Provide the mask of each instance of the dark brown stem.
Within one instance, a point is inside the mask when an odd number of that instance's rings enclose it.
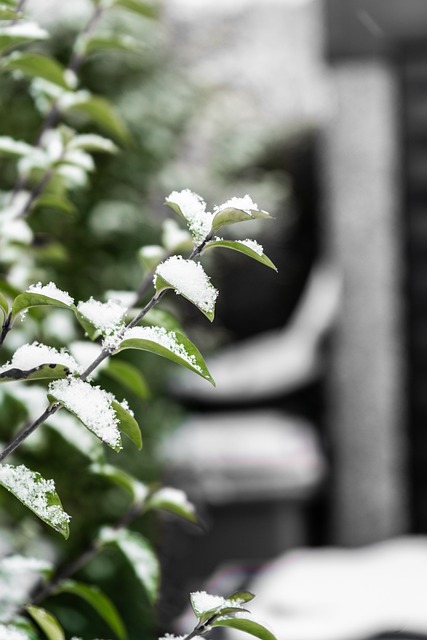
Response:
[[[12,313],[10,312],[3,323],[0,335],[0,347],[2,346],[5,339],[12,326]]]

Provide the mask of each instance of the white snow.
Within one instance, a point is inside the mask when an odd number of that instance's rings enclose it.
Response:
[[[259,211],[257,204],[253,202],[252,198],[247,194],[243,197],[234,197],[222,204],[214,207],[214,215],[225,209],[229,208],[233,208],[244,211],[250,215],[252,210]]]
[[[0,640],[28,640],[28,636],[12,626],[0,624]]]
[[[212,312],[219,292],[211,283],[201,264],[188,260],[183,259],[181,256],[173,256],[158,265],[154,278],[155,285],[158,274],[169,284],[174,288],[176,293],[184,296],[192,302],[203,311],[208,312]]]
[[[74,302],[73,298],[66,292],[58,288],[55,283],[51,282],[45,285],[40,282],[39,283],[30,285],[27,290],[27,293],[34,293],[42,295],[61,302],[67,305],[67,306],[71,306]]]
[[[161,487],[151,498],[156,502],[160,501],[165,502],[169,502],[176,505],[189,512],[194,514],[195,510],[194,505],[189,501],[185,492],[179,489],[172,487]]]
[[[197,194],[188,189],[185,189],[179,192],[173,191],[166,199],[166,203],[176,204],[180,209],[196,242],[202,242],[211,230],[213,215],[206,211],[206,204],[202,198]]]
[[[205,612],[213,610],[223,606],[226,604],[226,600],[221,596],[213,595],[209,594],[205,591],[198,591],[190,594],[190,597],[195,610],[201,614]]]
[[[48,570],[52,568],[52,564],[42,559],[31,557],[27,557],[19,555],[15,555],[11,556],[8,556],[2,559],[0,565],[0,571],[6,571],[15,573],[20,572],[39,572]]]
[[[114,448],[121,448],[121,439],[118,427],[119,421],[113,408],[112,403],[115,399],[113,395],[96,386],[75,378],[70,380],[64,379],[54,381],[49,386],[49,392],[60,402],[80,419],[83,424],[103,441]]]
[[[247,239],[245,240],[237,240],[236,242],[238,243],[246,246],[256,253],[260,256],[262,256],[264,251],[263,246],[256,241],[256,240],[251,239]]]
[[[18,22],[18,23],[1,27],[0,28],[0,35],[17,36],[32,39],[46,39],[49,35],[47,31],[43,29],[37,24],[33,22]]]
[[[55,526],[62,526],[69,522],[70,516],[58,505],[49,505],[49,499],[55,491],[55,485],[53,480],[47,480],[43,478],[23,465],[16,467],[6,464],[0,465],[0,483],[11,492],[25,505],[36,513],[40,518],[45,520]]]
[[[139,326],[127,329],[123,336],[123,340],[138,339],[152,341],[170,351],[175,355],[179,357],[201,372],[201,368],[197,364],[195,356],[187,352],[183,345],[177,341],[176,333],[172,331],[168,331],[162,327],[152,326]]]
[[[0,367],[0,373],[8,370],[12,368],[16,368],[25,371],[38,367],[44,364],[59,364],[75,372],[79,370],[79,366],[72,356],[64,351],[59,351],[54,348],[34,341],[32,344],[24,344],[15,351],[11,361]]]
[[[117,328],[123,324],[124,319],[127,309],[121,303],[116,300],[109,300],[104,303],[91,298],[84,302],[80,301],[77,306],[78,311],[94,325],[103,334],[112,334]]]

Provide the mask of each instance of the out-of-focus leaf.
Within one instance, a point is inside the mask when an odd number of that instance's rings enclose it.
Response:
[[[162,509],[178,515],[183,518],[192,522],[197,522],[197,517],[194,505],[189,501],[186,495],[182,490],[171,487],[163,487],[151,494],[146,503],[146,509]]]
[[[2,464],[0,467],[0,484],[11,493],[23,504],[37,515],[41,519],[62,535],[67,539],[69,535],[69,528],[68,523],[70,518],[63,508],[59,497],[56,492],[53,480],[46,480],[37,472],[33,471],[22,465],[16,467],[8,464]]]
[[[4,316],[6,318],[9,312],[9,306],[7,298],[5,297],[1,291],[0,292],[0,310]]]
[[[118,147],[108,138],[95,134],[81,134],[79,135],[75,135],[68,145],[68,149],[83,149],[88,151],[114,153],[118,151]]]
[[[0,52],[3,52],[15,46],[36,40],[43,40],[48,38],[49,34],[35,23],[27,21],[19,21],[18,23],[5,26],[0,25]]]
[[[100,616],[107,624],[120,640],[125,640],[127,636],[123,622],[114,604],[98,587],[81,583],[71,580],[66,580],[61,583],[55,592],[56,594],[65,593],[72,594],[79,597],[87,602]]]
[[[108,365],[103,369],[103,373],[120,383],[129,389],[139,397],[145,399],[150,398],[150,391],[143,375],[138,368],[127,362],[113,358],[109,361]]]
[[[159,585],[160,581],[160,568],[156,553],[146,538],[140,534],[136,532],[123,529],[103,528],[100,533],[99,540],[102,545],[114,546],[119,549],[129,562],[136,576],[145,590],[151,603],[154,604],[158,596]]]
[[[205,245],[205,249],[211,248],[220,247],[231,249],[244,254],[249,257],[277,271],[276,267],[273,263],[263,252],[258,254],[257,250],[248,245],[241,241],[234,241],[216,240],[209,242]]]
[[[131,52],[140,54],[144,51],[139,42],[130,36],[122,36],[114,34],[107,34],[103,35],[101,34],[92,37],[87,41],[85,50],[87,55],[101,51],[109,50]]]
[[[43,608],[32,605],[28,605],[26,608],[27,611],[39,626],[49,640],[65,640],[65,636],[64,631],[55,616],[48,612]]]
[[[70,89],[66,79],[65,69],[55,60],[49,56],[33,53],[28,53],[14,52],[1,62],[1,69],[8,71],[18,71],[28,76],[40,78],[56,85],[64,89]]]
[[[142,503],[144,502],[148,494],[148,487],[144,484],[126,472],[112,465],[106,464],[93,464],[90,468],[92,472],[107,478],[130,493],[135,502]]]
[[[114,7],[118,7],[145,17],[149,18],[153,18],[157,17],[158,13],[158,7],[151,2],[147,2],[143,0],[114,0]]]
[[[0,20],[18,20],[22,18],[24,13],[18,12],[12,7],[15,5],[3,2],[0,5]]]
[[[182,326],[175,316],[170,313],[160,309],[154,308],[149,311],[144,317],[141,322],[142,325],[153,325],[157,326],[162,327],[168,331],[177,331],[182,334],[183,334]]]
[[[8,136],[0,136],[0,155],[3,155],[17,157],[23,157],[33,152],[34,148],[27,143],[22,141],[16,140]]]
[[[66,197],[58,195],[51,193],[44,193],[36,199],[32,207],[33,210],[39,208],[46,208],[57,209],[65,213],[71,214],[75,214],[77,210],[73,203],[69,201]]]
[[[81,98],[71,102],[68,110],[82,113],[90,118],[93,122],[110,135],[122,143],[129,144],[130,140],[130,135],[126,125],[119,114],[107,100],[101,97],[88,94],[83,94]]]

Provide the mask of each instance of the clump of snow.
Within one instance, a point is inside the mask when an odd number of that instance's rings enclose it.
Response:
[[[6,464],[0,465],[0,482],[3,486],[14,494],[22,503],[32,510],[42,519],[50,523],[56,527],[61,527],[70,521],[70,517],[58,504],[49,504],[49,502],[55,492],[55,485],[53,480],[47,480],[43,478],[37,473],[32,471],[23,465],[16,467]]]
[[[178,206],[183,216],[187,222],[190,230],[196,242],[202,242],[211,230],[213,215],[206,211],[206,204],[202,198],[197,194],[188,189],[185,189],[179,192],[173,191],[166,199],[166,204],[174,204]]]
[[[28,640],[28,636],[16,628],[11,626],[7,625],[0,624],[0,640]]]
[[[0,565],[0,572],[4,571],[16,573],[19,572],[39,572],[48,570],[52,568],[52,564],[42,559],[31,557],[27,557],[19,555],[15,555],[11,556],[8,556],[2,559]]]
[[[123,336],[123,340],[132,339],[139,339],[151,341],[163,347],[182,359],[196,369],[201,372],[201,368],[197,364],[196,358],[193,354],[189,354],[183,345],[178,342],[175,331],[168,331],[162,327],[152,326],[138,326],[126,330]]]
[[[40,282],[29,286],[27,290],[28,293],[34,293],[42,295],[61,302],[69,306],[70,306],[74,303],[74,299],[66,292],[61,290],[57,287],[55,283],[51,282],[45,285]]]
[[[15,351],[11,361],[0,367],[0,373],[8,370],[14,368],[26,371],[36,368],[44,364],[58,364],[68,368],[71,371],[75,372],[79,371],[79,367],[74,358],[63,350],[59,351],[54,348],[34,341],[32,344],[24,344]]]
[[[201,264],[188,260],[183,259],[181,256],[172,256],[157,267],[154,279],[154,284],[156,284],[157,276],[161,276],[164,280],[174,288],[176,293],[184,296],[192,302],[204,312],[212,312],[219,292],[211,283]]]
[[[79,418],[84,425],[108,445],[116,449],[121,448],[121,439],[118,427],[119,422],[112,404],[115,400],[114,396],[97,386],[93,386],[79,379],[75,378],[70,380],[64,379],[56,380],[49,385],[49,392],[62,404]]]
[[[104,303],[91,298],[84,302],[80,301],[77,306],[78,311],[86,318],[103,334],[110,334],[123,324],[124,319],[127,309],[120,302],[111,299]]]
[[[158,638],[158,640],[185,640],[183,639],[187,636],[181,635],[179,636],[174,634],[166,633],[165,635]],[[194,636],[192,637],[197,639],[200,636]]]
[[[209,594],[205,591],[198,591],[190,594],[191,601],[195,611],[201,614],[205,612],[213,610],[226,605],[226,600],[221,596],[213,595]]]
[[[233,208],[241,210],[245,212],[250,215],[252,210],[259,211],[257,204],[253,202],[252,198],[247,194],[243,197],[234,197],[222,204],[214,207],[214,215],[228,208]]]
[[[256,241],[256,240],[251,239],[247,239],[245,240],[241,240],[235,241],[238,243],[246,246],[251,249],[260,256],[262,256],[264,251],[263,246]]]

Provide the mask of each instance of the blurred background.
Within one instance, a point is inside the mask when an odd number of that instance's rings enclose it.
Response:
[[[126,362],[139,368],[147,383],[146,392],[129,399],[143,430],[145,445],[142,456],[128,448],[122,465],[146,481],[159,480],[184,488],[200,509],[202,528],[195,528],[172,519],[146,519],[137,525],[157,542],[163,569],[163,593],[154,621],[127,568],[108,556],[93,562],[85,571],[115,598],[133,637],[181,627],[189,590],[208,588],[222,593],[253,586],[262,611],[279,636],[293,640],[363,638],[382,632],[427,634],[426,608],[418,599],[427,562],[424,536],[427,532],[427,311],[427,4],[422,0],[166,0],[156,21],[117,18],[107,27],[120,30],[120,19],[141,43],[141,54],[104,52],[91,56],[82,68],[82,84],[111,99],[128,123],[135,144],[121,156],[97,159],[97,170],[87,187],[72,194],[77,213],[54,219],[52,210],[40,210],[31,222],[34,238],[31,262],[7,274],[12,285],[53,280],[77,299],[100,296],[107,290],[136,290],[141,280],[140,247],[158,243],[166,214],[161,203],[170,191],[188,188],[205,197],[209,207],[247,193],[276,220],[232,227],[228,237],[256,237],[278,268],[278,275],[232,252],[208,257],[205,265],[220,293],[214,326],[179,300],[167,300],[205,356],[218,388],[186,376],[149,355],[126,356]],[[43,433],[26,446],[24,460],[36,458],[57,481],[65,505],[77,501],[73,536],[65,552],[71,556],[86,543],[97,523],[116,517],[123,509],[120,493],[84,472],[76,478],[80,491],[61,488],[61,465],[51,453],[68,446],[56,433]],[[34,14],[53,32],[52,50],[63,62],[90,6],[83,0],[63,4],[50,0],[33,0]],[[41,118],[18,82],[6,77],[1,80],[0,134],[30,139]],[[57,320],[42,324],[45,341],[58,346],[78,335],[58,312]],[[0,401],[10,429],[22,419],[23,406],[3,389]],[[73,619],[65,599],[55,607],[77,635],[87,634],[85,619]],[[40,337],[40,322],[29,323],[8,347]],[[29,521],[21,546],[34,545],[41,535],[37,525]],[[2,189],[10,188],[16,178],[9,163],[1,159]],[[24,515],[3,496],[5,525]],[[348,605],[338,625],[310,611],[323,608],[337,624],[341,603]],[[120,395],[112,380],[101,375],[102,385]],[[313,624],[298,628],[299,617]]]

